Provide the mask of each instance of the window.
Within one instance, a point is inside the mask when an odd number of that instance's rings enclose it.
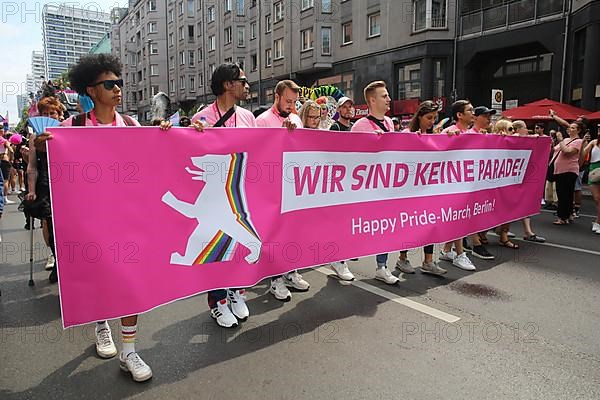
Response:
[[[224,62],[227,63],[233,63],[233,59],[232,57],[228,57],[226,58],[225,58]]]
[[[151,88],[151,95],[152,97],[157,94],[160,90],[159,86],[155,85],[152,85]]]
[[[174,69],[175,67],[175,58],[172,56],[171,55],[169,65],[170,69]]]
[[[331,28],[329,27],[325,27],[321,28],[321,36],[322,54],[325,55],[331,55]]]
[[[351,44],[353,40],[352,35],[352,22],[350,21],[351,22],[347,22],[342,25],[342,45]]]
[[[274,4],[273,8],[274,18],[274,22],[276,23],[282,20],[284,16],[283,11],[283,1],[279,1]]]
[[[158,76],[159,72],[158,67],[158,65],[151,65],[150,68],[150,75],[153,76]]]
[[[380,14],[378,11],[378,13],[370,15],[368,18],[368,30],[369,34],[368,36],[369,38],[379,36],[381,32],[380,21]]]
[[[216,47],[215,35],[210,35],[208,39],[208,50],[210,51],[214,51]]]
[[[181,26],[178,30],[178,36],[179,40],[184,40],[184,28],[182,27]]]
[[[243,26],[238,26],[237,29],[237,47],[245,47],[245,27]]]
[[[193,42],[194,40],[194,25],[188,25],[188,41]]]
[[[284,54],[284,45],[283,38],[281,38],[274,41],[274,59],[277,60],[283,58]]]
[[[212,74],[214,73],[215,69],[215,64],[209,64],[209,72],[212,78]]]
[[[265,64],[268,68],[269,67],[272,65],[272,50],[270,49],[266,49],[265,52]]]
[[[252,40],[256,38],[257,24],[256,22],[252,22],[250,25],[250,29],[251,33],[250,38]]]
[[[237,15],[240,16],[244,16],[245,13],[244,8],[244,0],[237,0]]]
[[[156,33],[157,31],[157,23],[155,22],[149,22],[147,28],[148,26],[148,33]]]
[[[224,5],[225,13],[230,12],[232,9],[232,5],[231,0],[224,0]]]
[[[183,90],[185,89],[185,78],[186,77],[182,76],[180,78],[180,88],[178,89]]]
[[[189,51],[188,52],[188,62],[190,67],[196,66],[195,65],[195,51],[191,50]]]
[[[203,58],[203,51],[202,49],[198,49],[198,61],[201,61]]]
[[[190,16],[194,16],[194,0],[187,0],[187,15]]]
[[[251,69],[252,71],[256,71],[258,68],[258,61],[257,54],[252,54],[251,57]]]
[[[398,67],[398,94],[397,98],[400,100],[416,98],[420,98],[421,94],[421,62],[418,63],[408,64]]]
[[[174,20],[174,14],[173,10],[169,10],[169,22],[173,22]]]
[[[313,30],[314,29],[311,28],[301,31],[301,51],[311,50],[313,47]]]
[[[171,78],[169,86],[171,94],[172,93],[175,91],[175,81],[176,80],[172,79]]]
[[[204,86],[204,78],[203,73],[199,73],[198,76],[198,87],[200,87],[200,88]]]
[[[238,57],[237,59],[237,63],[239,66],[241,70],[245,70],[245,58],[243,57]]]
[[[445,93],[445,85],[446,63],[446,59],[438,59],[434,61],[434,78],[433,97],[444,97]]]
[[[168,42],[169,46],[173,46],[174,44],[174,35],[173,33],[169,33],[168,40]]]
[[[270,33],[272,30],[272,25],[271,16],[270,14],[265,16],[265,31],[266,33]]]
[[[210,6],[207,10],[207,20],[209,23],[215,21],[215,8],[214,6]]]
[[[446,0],[413,0],[413,31],[419,31],[427,29],[444,29],[447,27],[446,14],[447,5]]]
[[[149,44],[150,50],[150,54],[158,54],[158,48],[156,44],[155,43],[151,43]]]
[[[179,15],[183,15],[184,13],[184,6],[183,1],[180,1],[179,4]]]
[[[301,9],[302,11],[313,7],[314,5],[314,0],[302,0],[302,7]]]
[[[227,46],[227,44],[231,44],[232,40],[232,28],[230,27],[228,27],[224,29],[224,42]]]
[[[180,65],[185,65],[185,52],[183,51],[182,50],[179,54],[179,61]]]
[[[189,87],[191,92],[195,92],[196,90],[195,80],[195,76],[191,75],[190,77],[189,75]]]
[[[331,0],[322,0],[322,13],[332,13],[332,7]]]
[[[148,11],[156,11],[156,0],[149,0],[147,3],[148,7]]]

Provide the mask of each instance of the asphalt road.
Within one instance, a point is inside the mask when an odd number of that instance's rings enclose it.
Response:
[[[95,355],[93,326],[61,330],[58,285],[50,285],[43,267],[47,253],[42,245],[41,230],[35,229],[35,287],[29,287],[29,234],[23,228],[23,218],[14,205],[7,206],[2,222],[0,252],[0,399],[162,398],[241,399],[502,399],[600,399],[600,236],[591,233],[592,202],[586,198],[581,219],[569,226],[552,226],[553,213],[544,212],[532,219],[536,232],[549,240],[543,245],[517,241],[522,249],[512,250],[497,246],[497,237],[491,236],[489,250],[497,256],[495,261],[474,260],[478,271],[464,272],[442,261],[449,274],[440,278],[420,274],[401,276],[401,283],[391,287],[373,279],[375,260],[367,257],[350,265],[358,280],[349,285],[327,275],[327,268],[307,270],[302,274],[312,284],[308,293],[294,293],[291,303],[277,302],[268,292],[267,280],[249,290],[250,319],[235,330],[219,329],[208,313],[204,295],[167,305],[140,317],[137,350],[154,371],[153,380],[139,385],[119,369],[117,359],[103,360]],[[409,252],[413,265],[421,262],[421,250]],[[110,322],[119,348],[118,321]],[[521,223],[515,223],[510,229],[519,235]]]

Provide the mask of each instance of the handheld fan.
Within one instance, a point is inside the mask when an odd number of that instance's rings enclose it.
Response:
[[[60,122],[57,120],[52,118],[39,116],[41,117],[32,117],[28,120],[30,125],[33,129],[36,135],[38,135],[44,132],[49,128],[59,126]]]

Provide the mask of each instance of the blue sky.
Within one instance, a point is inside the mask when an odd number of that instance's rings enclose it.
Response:
[[[128,0],[105,0],[51,1],[44,0],[40,1],[24,0],[7,1],[3,0],[0,3],[0,38],[3,48],[3,55],[0,70],[0,114],[4,116],[8,110],[11,123],[18,121],[18,115],[16,99],[16,94],[21,92],[26,93],[26,75],[31,72],[31,53],[35,50],[43,50],[41,27],[41,13],[44,5],[65,3],[72,7],[87,9],[99,9],[106,12],[115,7],[127,5]]]

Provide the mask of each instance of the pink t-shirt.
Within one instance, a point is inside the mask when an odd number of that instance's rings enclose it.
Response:
[[[571,154],[567,154],[562,150],[555,161],[554,166],[554,170],[555,174],[558,174],[570,172],[577,174],[579,174],[579,152],[581,149],[582,143],[582,139],[578,139],[574,140],[570,138],[563,139],[564,144],[570,147],[577,148],[579,151]],[[554,158],[560,149],[560,145],[554,146]]]
[[[270,109],[264,112],[256,118],[256,127],[282,127],[284,119],[272,106]],[[293,113],[288,116],[291,122],[295,124],[297,128],[302,128],[303,126],[302,122],[299,116]]]
[[[368,132],[373,133],[376,131],[380,131],[382,130],[377,124],[366,117],[362,117],[353,126],[351,130],[353,132]],[[390,117],[384,116],[384,120],[383,122],[387,129],[389,133],[394,133],[394,127],[393,122]]]
[[[456,131],[456,130],[460,131],[460,134],[471,134],[475,133],[478,134],[481,132],[478,132],[472,128],[469,128],[465,130],[461,129],[458,125],[454,124],[446,128],[442,131],[443,134],[447,134],[450,131]]]
[[[228,119],[224,125],[224,127],[256,127],[256,121],[254,115],[249,111],[241,107],[236,106],[234,114]],[[217,106],[216,101],[196,114],[192,118],[192,123],[199,121],[201,117],[204,117],[209,125],[212,126],[218,122],[223,114],[220,111]]]
[[[108,127],[115,126],[120,127],[124,127],[128,126],[124,121],[122,116],[116,111],[115,122],[107,124],[102,124],[98,123],[94,124],[94,118],[86,118],[86,122],[85,126],[93,126]],[[73,126],[73,121],[76,116],[71,116],[66,120],[61,123],[60,126],[67,127]],[[130,118],[133,122],[134,126],[141,126],[137,120]],[[91,114],[93,117],[93,110]]]

